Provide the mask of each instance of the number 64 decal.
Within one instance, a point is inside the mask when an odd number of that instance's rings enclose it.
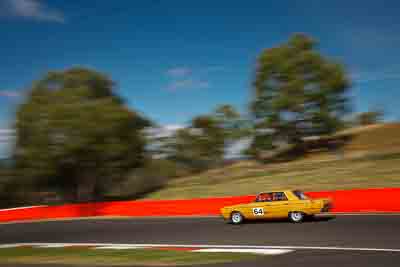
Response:
[[[262,208],[253,208],[253,214],[256,216],[263,216],[264,214],[264,209]]]

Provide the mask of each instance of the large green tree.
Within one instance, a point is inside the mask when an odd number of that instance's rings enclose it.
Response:
[[[41,80],[34,82],[33,87],[36,90],[49,90],[54,91],[65,88],[74,89],[84,87],[89,89],[86,97],[93,99],[98,98],[104,98],[111,97],[117,101],[122,102],[121,98],[116,94],[115,85],[111,78],[104,74],[91,69],[84,68],[80,67],[75,67],[62,71],[54,71],[48,72],[46,76],[41,79]]]
[[[36,186],[50,187],[59,190],[71,199],[84,200],[90,200],[102,194],[113,180],[121,177],[130,170],[143,164],[146,141],[142,129],[149,125],[148,121],[138,113],[127,108],[115,93],[114,84],[107,76],[89,69],[73,68],[62,72],[51,72],[39,81],[35,82],[26,101],[18,108],[16,126],[16,148],[15,153],[16,165],[21,177],[26,177],[24,183],[30,182]]]
[[[341,119],[348,109],[347,100],[347,93],[350,82],[342,65],[322,55],[316,48],[316,42],[311,38],[303,34],[296,34],[291,37],[287,43],[263,51],[259,57],[255,75],[253,98],[251,104],[251,110],[260,128],[267,129],[274,139],[284,140],[292,144],[301,143],[302,138],[312,135],[329,134],[334,132],[341,127]],[[266,147],[271,147],[267,143]]]

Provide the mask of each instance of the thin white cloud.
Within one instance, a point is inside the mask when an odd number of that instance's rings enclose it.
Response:
[[[44,21],[61,23],[65,23],[65,18],[64,14],[60,11],[49,7],[45,5],[42,1],[38,0],[3,0],[2,9],[1,14],[4,16],[19,17],[28,19],[32,19],[40,21]]]
[[[200,80],[196,80],[192,79],[189,78],[189,79],[178,80],[170,82],[167,88],[170,91],[175,91],[189,89],[196,89],[209,88],[209,82]]]
[[[192,70],[190,68],[186,67],[173,67],[175,68],[168,69],[166,72],[168,76],[175,78],[187,77],[188,76],[192,73]]]
[[[0,97],[15,98],[20,97],[21,95],[21,93],[17,91],[13,90],[0,90]]]
[[[223,66],[212,66],[195,69],[183,66],[179,66],[177,67],[171,68],[166,71],[168,78],[168,83],[166,87],[166,90],[173,92],[182,90],[199,89],[209,88],[210,86],[207,75],[213,72],[217,72],[223,70]]]

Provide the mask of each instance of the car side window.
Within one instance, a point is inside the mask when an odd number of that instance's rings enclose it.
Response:
[[[285,194],[283,193],[285,192],[274,192],[272,195],[272,201],[286,201],[288,200]]]
[[[261,193],[257,196],[256,201],[257,202],[268,202],[272,201],[273,198],[272,193]]]

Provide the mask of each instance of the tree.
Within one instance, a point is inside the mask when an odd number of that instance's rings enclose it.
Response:
[[[215,116],[216,119],[223,124],[226,125],[226,128],[235,128],[238,120],[240,119],[240,115],[233,106],[226,104],[222,105],[218,105],[214,112]]]
[[[373,111],[363,112],[359,114],[358,113],[357,120],[358,124],[362,126],[374,124],[381,122],[383,120],[384,112],[380,110],[371,110]]]
[[[110,97],[114,99],[119,102],[122,102],[122,100],[115,92],[115,83],[106,75],[97,71],[85,68],[79,67],[74,67],[63,71],[52,71],[48,73],[44,78],[34,83],[33,88],[36,90],[45,90],[54,91],[62,89],[74,89],[84,87],[90,89],[87,93],[87,97],[92,99],[99,98],[105,98]]]
[[[212,166],[214,162],[217,163],[221,161],[224,155],[225,149],[225,134],[224,130],[212,116],[203,115],[195,117],[192,121],[192,125],[191,134],[194,138],[193,139],[194,150],[198,152],[205,162],[210,162]]]
[[[302,142],[302,138],[313,135],[330,134],[338,130],[341,126],[341,119],[348,110],[346,94],[350,83],[343,66],[321,55],[316,49],[316,41],[303,34],[295,34],[288,42],[276,47],[263,51],[259,57],[255,77],[253,98],[251,104],[251,111],[259,125],[263,125],[264,129],[271,130],[270,135],[272,139],[286,140],[290,144],[298,144]]]
[[[252,131],[252,126],[250,121],[243,118],[241,115],[233,106],[225,104],[226,105],[220,105],[217,107],[212,115],[219,126],[219,127],[223,129],[225,133],[226,145],[236,141],[242,138],[248,137]]]
[[[169,149],[169,158],[177,162],[188,166],[195,171],[200,171],[216,165],[222,161],[225,149],[225,132],[218,124],[216,120],[211,116],[207,115],[203,115],[194,118],[191,123],[190,127],[178,130],[168,143]]]
[[[50,73],[41,80],[35,83],[26,101],[18,108],[16,126],[16,148],[15,152],[16,166],[19,172],[25,179],[25,183],[31,183],[35,185],[56,188],[72,199],[82,200],[90,200],[102,194],[113,180],[121,177],[130,170],[142,166],[144,159],[144,150],[146,144],[142,129],[149,125],[149,121],[136,112],[128,109],[114,92],[112,81],[104,75],[88,69],[74,68],[64,72]]]

